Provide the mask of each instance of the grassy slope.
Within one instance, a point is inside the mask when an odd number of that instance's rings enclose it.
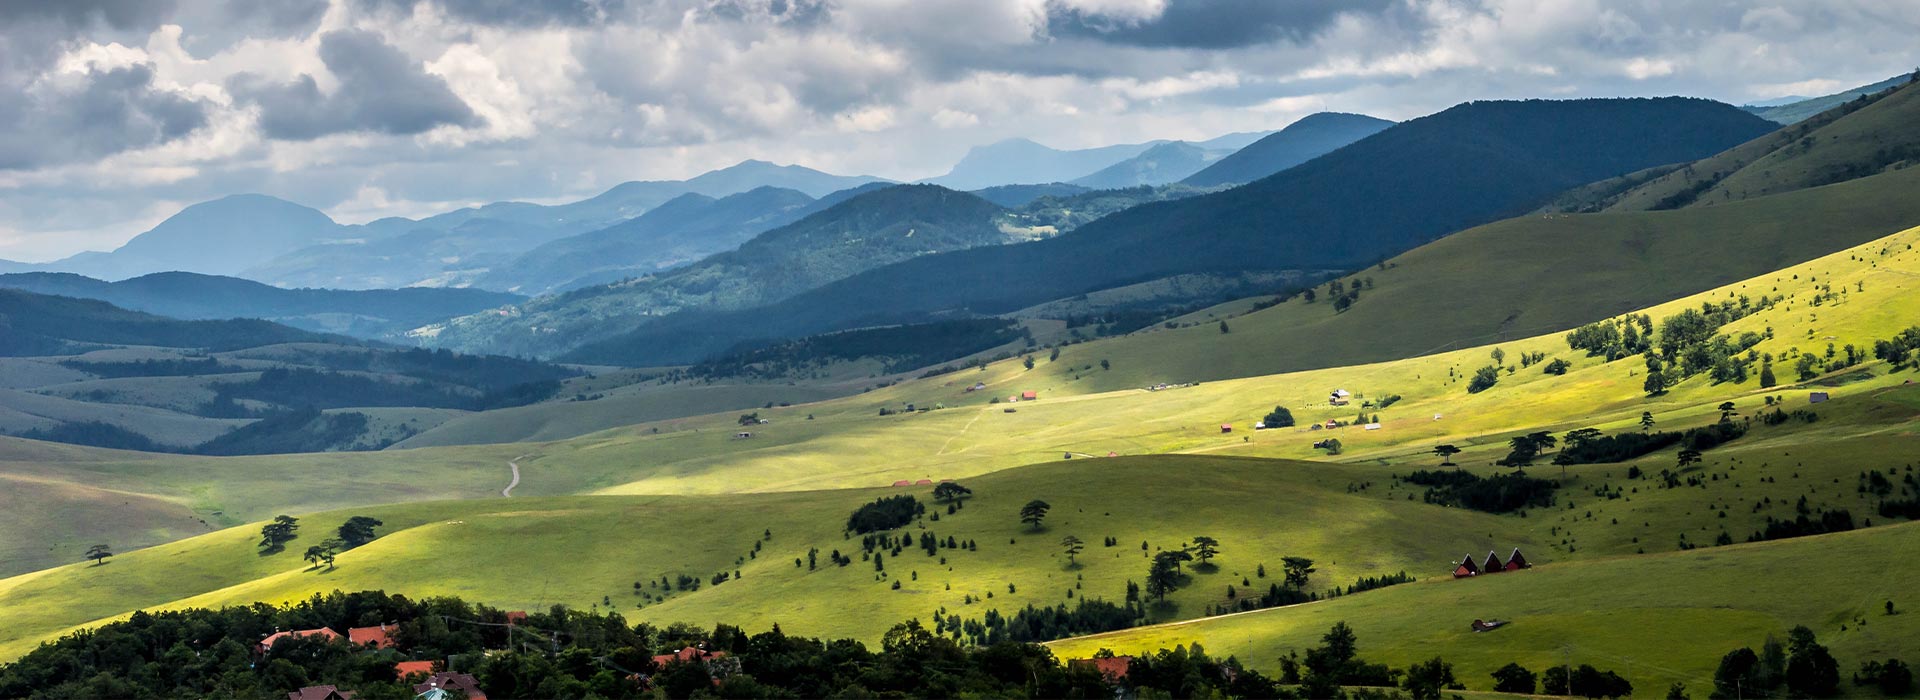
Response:
[[[1692,189],[1698,192],[1684,203],[1689,207],[1713,206],[1835,182],[1835,178],[1856,177],[1871,173],[1851,172],[1853,165],[1874,162],[1883,150],[1920,143],[1908,125],[1920,116],[1920,90],[1907,86],[1890,93],[1869,97],[1870,105],[1831,110],[1732,149],[1641,182],[1635,175],[1595,183],[1568,193],[1546,209],[1562,211],[1601,209],[1612,212],[1648,211]],[[1712,182],[1703,190],[1697,189],[1702,182]]]
[[[1491,689],[1490,672],[1511,661],[1539,671],[1552,665],[1588,663],[1626,675],[1640,695],[1657,696],[1672,682],[1685,682],[1697,698],[1712,689],[1712,674],[1721,654],[1743,646],[1758,648],[1768,635],[1783,637],[1786,629],[1803,624],[1813,628],[1849,671],[1865,660],[1911,655],[1920,650],[1920,614],[1884,615],[1879,605],[1889,599],[1910,610],[1920,602],[1907,583],[1920,574],[1920,562],[1888,553],[1920,549],[1920,523],[1717,549],[1540,566],[1528,572],[1460,581],[1440,578],[1320,603],[1064,641],[1052,645],[1061,657],[1085,657],[1104,647],[1122,654],[1197,642],[1215,654],[1233,654],[1255,668],[1277,672],[1280,655],[1318,645],[1320,634],[1337,621],[1354,626],[1364,659],[1400,666],[1443,655],[1470,689]],[[1478,617],[1513,620],[1510,627],[1476,635],[1467,624]]]
[[[978,551],[943,550],[951,570],[915,548],[889,559],[890,579],[880,580],[868,561],[841,568],[825,566],[829,550],[857,553],[860,543],[839,536],[847,514],[862,502],[900,490],[881,489],[706,497],[576,497],[467,501],[361,508],[306,517],[306,535],[277,557],[256,556],[253,528],[237,528],[116,557],[104,566],[77,564],[0,581],[0,606],[11,622],[0,634],[0,657],[48,633],[141,607],[291,599],[334,588],[382,588],[418,594],[456,594],[511,607],[536,607],[558,601],[585,606],[609,597],[633,617],[661,621],[735,621],[752,625],[781,624],[792,631],[873,638],[894,622],[945,607],[977,617],[989,604],[962,605],[962,596],[996,595],[991,604],[1004,609],[1063,601],[1076,576],[1084,576],[1083,594],[1115,600],[1146,566],[1140,542],[1171,548],[1198,534],[1213,535],[1223,542],[1220,570],[1179,597],[1178,616],[1194,616],[1263,561],[1277,577],[1280,556],[1299,554],[1321,561],[1321,586],[1427,565],[1430,553],[1479,548],[1489,533],[1505,531],[1500,540],[1532,546],[1533,539],[1512,532],[1522,521],[1348,493],[1356,468],[1336,465],[1204,457],[1154,457],[1060,463],[1004,472],[968,482],[977,493],[958,514],[923,524],[938,535],[978,541]],[[393,534],[341,558],[335,572],[310,571],[294,552],[349,514],[368,514],[385,520]],[[705,578],[722,569],[745,577],[640,609],[631,583],[682,573]],[[1032,533],[1014,517],[1021,503],[1038,496],[1055,506],[1046,531]],[[1068,567],[1056,543],[1069,532],[1089,541],[1077,570]],[[821,548],[822,570],[809,572],[792,564],[811,546]],[[739,563],[766,529],[774,534],[759,557]],[[843,602],[865,596],[856,613]],[[1118,537],[1119,547],[1101,547],[1106,536]],[[906,579],[900,591],[889,589],[894,578]]]

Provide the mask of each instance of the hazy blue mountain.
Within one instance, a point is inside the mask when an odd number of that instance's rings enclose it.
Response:
[[[1907,83],[1920,73],[1899,75],[1882,81],[1825,96],[1810,98],[1772,100],[1765,103],[1745,105],[1743,109],[1776,123],[1788,125],[1797,123],[1861,96],[1876,93]]]
[[[508,354],[548,356],[592,340],[622,332],[659,315],[687,309],[738,309],[766,304],[881,265],[927,254],[1009,242],[1019,237],[1000,228],[997,217],[1005,210],[976,196],[929,185],[905,185],[870,191],[755,237],[731,251],[718,254],[694,264],[619,283],[586,288],[530,300],[511,315],[480,314],[456,320],[427,341],[451,349],[483,348]]]
[[[1003,207],[1012,208],[1024,206],[1042,197],[1066,197],[1088,192],[1090,188],[1072,184],[1055,182],[1046,184],[1021,184],[996,186],[973,191],[973,194]]]
[[[1156,143],[1128,144],[1076,150],[1058,150],[1021,137],[973,148],[945,175],[929,179],[924,182],[958,190],[975,190],[1000,185],[1030,183],[1065,182],[1094,172],[1140,154],[1153,147]]]
[[[656,320],[577,355],[615,357],[643,364],[705,356],[747,339],[793,337],[839,329],[918,320],[946,313],[999,314],[1074,295],[1182,274],[1275,270],[1358,268],[1464,228],[1526,212],[1568,188],[1661,164],[1693,160],[1741,144],[1778,127],[1730,105],[1690,98],[1470,102],[1392,127],[1330,154],[1247,185],[1203,195],[1131,207],[1050,239],[1019,245],[984,247],[919,257],[870,270],[761,308],[724,313],[687,313]]]
[[[1261,179],[1338,149],[1392,126],[1392,122],[1362,115],[1338,113],[1316,113],[1305,117],[1279,131],[1274,132],[1186,177],[1182,182],[1199,186],[1246,183]]]
[[[773,187],[763,187],[717,199],[699,194],[684,194],[630,220],[603,229],[556,240],[536,248],[492,270],[477,282],[478,286],[538,294],[650,274],[686,264],[734,248],[762,232],[793,222],[805,214],[815,199],[796,190]]]
[[[66,273],[28,273],[0,275],[0,286],[42,294],[100,300],[125,309],[187,320],[257,318],[307,330],[369,338],[392,337],[419,326],[525,300],[522,296],[474,289],[440,289],[420,288],[356,291],[316,289],[283,289],[244,279],[179,272],[165,272],[112,282]]]
[[[226,350],[289,342],[339,342],[347,339],[301,330],[261,320],[179,320],[120,308],[103,301],[33,293],[16,289],[0,289],[0,356],[57,355],[84,351],[96,344],[135,345]]]
[[[501,202],[449,212],[416,221],[388,218],[365,225],[366,229],[390,235],[356,239],[345,243],[313,246],[291,252],[245,270],[242,276],[280,286],[314,286],[351,289],[370,289],[415,286],[482,286],[504,290],[515,285],[509,277],[491,276],[494,267],[510,264],[525,253],[552,241],[603,229],[627,221],[684,194],[720,198],[767,186],[795,190],[812,197],[885,181],[869,176],[838,176],[799,166],[782,166],[762,161],[750,160],[683,181],[637,181],[620,184],[592,198],[561,205]]]
[[[299,248],[356,235],[353,227],[343,227],[317,210],[265,195],[243,194],[191,205],[113,251],[83,253],[49,264],[28,266],[37,270],[70,272],[106,279],[121,279],[159,271],[182,271],[229,275]]]
[[[1157,185],[1177,182],[1199,171],[1226,154],[1226,151],[1211,151],[1193,143],[1174,141],[1155,145],[1138,155],[1074,180],[1069,183],[1093,189],[1114,189],[1146,185]]]

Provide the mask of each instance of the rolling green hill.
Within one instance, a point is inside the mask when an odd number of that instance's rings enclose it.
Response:
[[[1865,661],[1912,657],[1920,651],[1920,621],[1912,614],[1885,615],[1879,606],[1886,599],[1908,607],[1915,596],[1903,582],[1918,574],[1911,559],[1888,554],[1920,547],[1920,525],[1905,524],[1817,537],[1638,557],[1606,558],[1546,566],[1516,574],[1459,581],[1439,579],[1318,603],[1068,640],[1050,645],[1063,658],[1085,658],[1102,648],[1125,654],[1183,645],[1201,645],[1212,654],[1235,654],[1254,669],[1277,673],[1279,656],[1320,645],[1320,636],[1337,621],[1350,624],[1358,637],[1363,658],[1400,667],[1441,655],[1470,689],[1489,690],[1492,671],[1512,661],[1538,672],[1560,664],[1589,664],[1620,673],[1633,683],[1636,697],[1657,696],[1678,681],[1699,698],[1712,691],[1714,670],[1723,654],[1744,647],[1758,649],[1767,638],[1784,638],[1788,628],[1806,624],[1838,658],[1844,675]],[[1468,623],[1476,619],[1503,619],[1512,625],[1486,633],[1471,633]],[[1877,692],[1842,684],[1842,692],[1851,697],[1876,697]],[[1817,582],[1805,581],[1790,571],[1822,571]]]
[[[1750,105],[1744,108],[1762,117],[1782,124],[1791,125],[1807,119],[1861,96],[1875,93],[1904,84],[1912,79],[1913,75],[1898,75],[1883,81],[1820,97],[1788,101],[1758,106]]]
[[[122,309],[104,302],[38,294],[10,289],[0,289],[0,350],[0,355],[12,357],[67,354],[103,345],[146,345],[213,350],[226,350],[288,342],[337,342],[343,339],[253,319],[184,321]]]

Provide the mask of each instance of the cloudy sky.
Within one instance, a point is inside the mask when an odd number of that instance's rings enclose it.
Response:
[[[345,222],[424,214],[495,199],[558,201],[585,196],[627,179],[682,178],[749,158],[903,179],[940,175],[971,146],[1020,135],[1061,148],[1278,128],[1310,112],[1335,109],[1404,120],[1470,99],[1686,94],[1737,102],[1826,93],[1876,81],[1920,66],[1920,0],[435,0],[0,0],[0,258],[35,261],[117,245],[187,204],[235,192],[265,192],[318,208]]]

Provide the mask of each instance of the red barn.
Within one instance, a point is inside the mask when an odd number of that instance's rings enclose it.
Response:
[[[1474,559],[1473,555],[1467,554],[1457,566],[1453,574],[1455,578],[1462,578],[1475,576],[1479,574],[1480,570]]]

